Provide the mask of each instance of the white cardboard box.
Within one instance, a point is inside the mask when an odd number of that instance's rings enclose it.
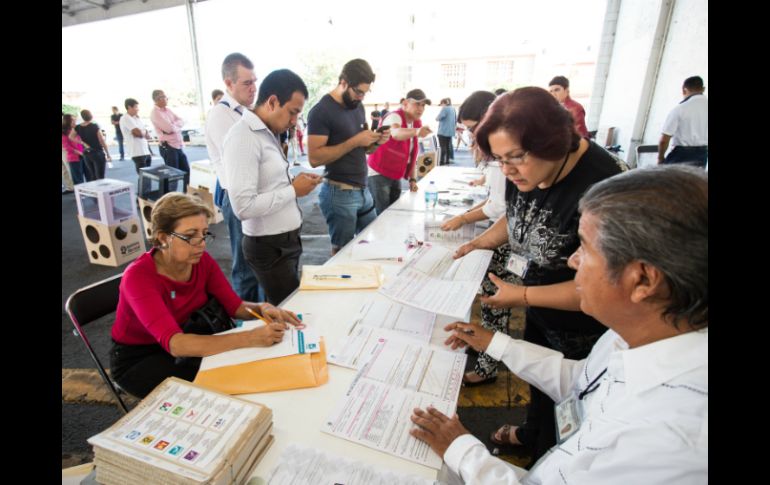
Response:
[[[154,206],[155,202],[147,200],[142,198],[138,198],[140,217],[144,228],[144,232],[145,238],[149,241],[152,235],[152,227],[151,218],[152,210]]]
[[[108,226],[95,220],[78,215],[78,219],[85,243],[90,263],[111,266],[119,266],[135,259],[146,251],[141,232],[141,226],[138,218],[134,217],[118,224]]]
[[[201,160],[190,163],[190,181],[189,186],[195,188],[204,188],[213,194],[215,190],[217,177],[213,168],[209,160]]]
[[[137,217],[136,208],[136,198],[134,185],[130,183],[112,179],[102,179],[75,185],[75,196],[79,215],[85,218],[100,222],[105,225],[114,225]]]

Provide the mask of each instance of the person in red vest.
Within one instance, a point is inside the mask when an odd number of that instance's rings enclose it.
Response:
[[[390,139],[381,145],[368,156],[368,185],[375,203],[377,214],[380,214],[399,198],[401,191],[401,179],[409,180],[410,191],[417,191],[416,179],[414,175],[415,163],[419,149],[418,139],[429,135],[431,131],[429,127],[422,126],[421,118],[426,106],[431,104],[431,100],[427,98],[424,92],[419,89],[413,89],[407,93],[405,100],[401,108],[389,113],[381,120],[380,129],[390,129]]]

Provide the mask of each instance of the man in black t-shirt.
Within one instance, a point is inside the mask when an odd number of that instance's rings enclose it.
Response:
[[[382,134],[369,130],[362,102],[376,76],[369,65],[364,59],[354,59],[345,64],[339,77],[339,84],[311,109],[308,116],[308,160],[312,167],[325,166],[325,180],[319,195],[319,205],[329,227],[333,255],[376,217],[376,212],[372,196],[366,186],[368,171],[366,160],[367,150],[373,151],[377,145],[384,143],[389,139],[389,133]]]
[[[113,106],[112,109],[111,122],[115,129],[116,133],[116,140],[119,146],[120,160],[124,160],[124,140],[122,132],[120,126],[120,119],[122,115],[116,106]]]

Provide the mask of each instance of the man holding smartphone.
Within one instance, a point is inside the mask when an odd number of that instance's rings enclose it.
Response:
[[[339,77],[338,85],[310,110],[308,118],[308,160],[312,167],[325,166],[324,181],[319,196],[319,205],[329,227],[333,255],[376,218],[375,206],[367,186],[366,152],[389,140],[389,132],[379,133],[369,130],[366,121],[366,115],[362,102],[375,78],[370,66],[364,59],[354,59],[345,64]]]
[[[381,213],[401,196],[401,178],[408,180],[410,191],[417,191],[416,179],[414,175],[415,164],[419,149],[418,139],[429,135],[431,131],[429,127],[422,126],[421,118],[426,106],[431,104],[431,100],[427,98],[424,92],[419,89],[413,89],[407,93],[403,107],[388,114],[381,122],[381,128],[390,133],[390,139],[368,156],[368,169],[369,189],[374,199],[377,213]]]

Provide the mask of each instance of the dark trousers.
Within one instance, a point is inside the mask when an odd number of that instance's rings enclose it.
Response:
[[[244,256],[264,291],[268,302],[277,306],[299,286],[298,267],[300,257],[302,253],[302,246],[299,229],[284,233],[266,236],[253,236],[243,235],[242,246]]]
[[[106,163],[106,158],[104,153],[101,149],[97,150],[93,149],[87,149],[84,153],[86,177],[88,181],[102,179],[105,177]]]
[[[376,209],[378,215],[383,213],[388,207],[398,200],[401,194],[401,180],[388,178],[383,175],[374,175],[369,177],[368,182],[368,188],[373,197]]]
[[[452,138],[440,135],[438,135],[439,142],[440,148],[440,152],[439,165],[447,165],[452,157],[452,143],[451,145]]]
[[[688,147],[684,146],[677,146],[665,157],[664,164],[685,163],[700,167],[705,167],[708,159],[708,146],[702,146]]]
[[[119,146],[120,160],[123,160],[125,155],[124,150],[124,139],[121,131],[117,129],[116,134],[116,140]]]
[[[151,155],[145,155],[137,157],[131,157],[135,165],[135,169],[138,175],[140,174],[140,168],[149,167],[151,164]]]
[[[193,381],[198,371],[201,359],[197,358],[176,359],[158,344],[144,345],[123,345],[114,341],[110,354],[110,369],[112,377],[122,389],[139,398],[144,398],[158,385],[168,377],[174,376],[189,381]]]
[[[83,157],[81,156],[79,161],[69,162],[68,161],[71,175],[73,180],[73,184],[76,185],[82,183],[86,181],[84,174],[84,167]]]
[[[185,186],[189,185],[189,177],[190,169],[187,157],[183,150],[175,148],[164,142],[160,146],[160,154],[166,165],[176,168],[185,172],[185,179],[184,177]]]
[[[534,386],[530,386],[531,399],[528,408],[526,421],[517,431],[516,436],[522,444],[532,447],[532,464],[542,457],[556,442],[554,404],[553,400]],[[554,349],[563,353],[566,358],[579,360],[585,358],[603,332],[596,333],[579,330],[572,330],[564,331],[546,327],[538,322],[538,318],[533,316],[530,309],[527,313],[523,340]]]

